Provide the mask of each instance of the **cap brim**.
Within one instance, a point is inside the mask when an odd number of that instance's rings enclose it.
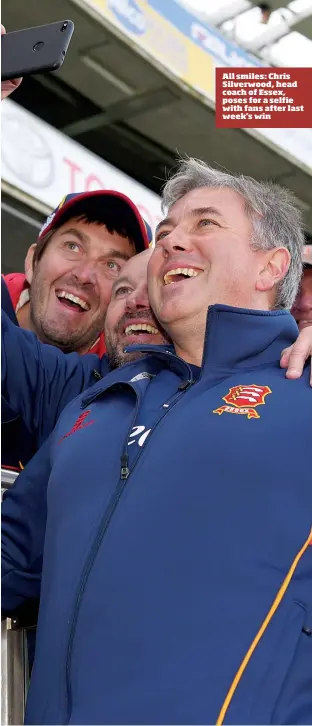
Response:
[[[96,190],[91,192],[82,192],[66,202],[58,209],[49,225],[45,227],[43,233],[39,236],[38,240],[44,235],[61,225],[63,217],[68,215],[68,211],[72,210],[74,215],[74,208],[84,200],[86,201],[98,198],[102,198],[108,201],[111,199],[116,208],[116,215],[119,215],[123,208],[127,210],[128,218],[130,213],[131,224],[129,224],[131,235],[135,244],[137,253],[141,252],[149,248],[149,240],[147,230],[143,219],[136,206],[129,197],[115,190]]]

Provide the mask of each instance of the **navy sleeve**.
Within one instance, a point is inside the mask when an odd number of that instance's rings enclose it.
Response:
[[[18,323],[13,305],[6,283],[3,276],[1,274],[1,307],[6,313],[12,322],[16,325],[18,325]]]
[[[12,487],[4,493],[2,507],[2,565],[1,569],[2,581],[2,612],[6,615],[10,615],[27,600],[39,598],[40,592],[43,550],[46,526],[47,506],[47,488],[50,472],[50,438],[18,477]]]
[[[56,347],[42,344],[34,334],[16,326],[11,322],[6,313],[2,311],[2,366],[1,374],[2,378],[3,416],[2,420],[7,421],[14,415],[22,417],[29,431],[37,438],[38,446],[45,440],[52,431],[60,414],[67,404],[87,388],[94,384],[99,376],[102,366],[100,357],[91,354],[82,356],[76,353],[65,354]]]

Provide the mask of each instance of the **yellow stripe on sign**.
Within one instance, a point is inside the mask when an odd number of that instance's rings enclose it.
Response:
[[[166,69],[187,85],[213,100],[214,96],[214,64],[211,56],[183,34],[143,0],[135,0],[140,8],[145,21],[145,27],[142,33],[131,31],[129,23],[118,18],[108,5],[108,0],[85,0],[86,4],[94,8],[113,25],[131,39],[133,44],[143,49],[152,60],[157,60]]]
[[[215,66],[212,57],[207,53],[197,46],[190,40],[188,40],[189,52],[189,71],[188,78],[186,79],[190,86],[206,96],[207,96],[213,101],[215,97]]]

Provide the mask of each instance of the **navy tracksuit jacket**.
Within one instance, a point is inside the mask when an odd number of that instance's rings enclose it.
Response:
[[[36,654],[27,708],[26,724],[308,724],[312,722],[312,483],[311,450],[312,397],[307,367],[301,379],[289,382],[279,364],[281,350],[295,340],[298,330],[290,313],[249,311],[217,305],[210,308],[202,369],[195,371],[166,347],[155,348],[147,357],[113,372],[70,403],[59,417],[55,430],[6,495],[3,507],[2,598],[6,613],[30,598],[41,596]],[[49,400],[48,417],[53,417],[57,402],[56,389],[63,393],[76,376],[68,355],[49,366],[49,353],[44,352],[44,373],[20,368],[20,390],[24,385],[25,415],[42,416]],[[20,331],[7,322],[3,339],[11,361],[13,349],[20,364]],[[22,395],[12,386],[4,352],[4,393],[14,406],[22,406]],[[41,377],[36,396],[27,402],[27,380]],[[81,378],[85,358],[79,358],[77,376]],[[25,333],[31,347],[39,345],[31,334]]]

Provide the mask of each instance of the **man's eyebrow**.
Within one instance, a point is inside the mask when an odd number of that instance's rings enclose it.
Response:
[[[110,249],[106,251],[104,256],[107,257],[112,257],[123,260],[128,261],[132,256],[131,254],[124,252],[118,249],[112,248],[110,248]]]
[[[156,227],[155,232],[155,236],[161,228],[162,226],[174,224],[174,222],[173,218],[167,217],[166,218],[160,221]]]
[[[89,237],[81,231],[74,228],[69,228],[71,229],[67,229],[61,233],[61,236],[65,236],[69,234],[70,234],[76,237],[80,241],[84,242],[88,242],[89,241]]]
[[[132,286],[132,284],[129,278],[127,275],[123,275],[118,277],[113,284],[112,288],[112,292],[114,292],[116,288],[120,285],[124,285],[127,284]]]
[[[109,248],[102,257],[108,258],[112,257],[117,259],[121,259],[127,262],[131,258],[130,254],[114,248]],[[67,229],[61,233],[61,236],[65,236],[70,234],[76,237],[80,241],[86,243],[90,243],[90,237],[86,234],[75,228]]]
[[[190,213],[192,217],[199,216],[205,214],[221,217],[223,216],[221,212],[216,208],[211,206],[203,207],[192,209]],[[168,225],[174,225],[174,219],[171,217],[167,217],[158,224],[156,228],[155,234],[157,234],[162,227]]]
[[[217,208],[210,206],[206,207],[202,207],[191,210],[191,215],[193,216],[197,216],[206,215],[204,214],[222,217],[223,215]]]

